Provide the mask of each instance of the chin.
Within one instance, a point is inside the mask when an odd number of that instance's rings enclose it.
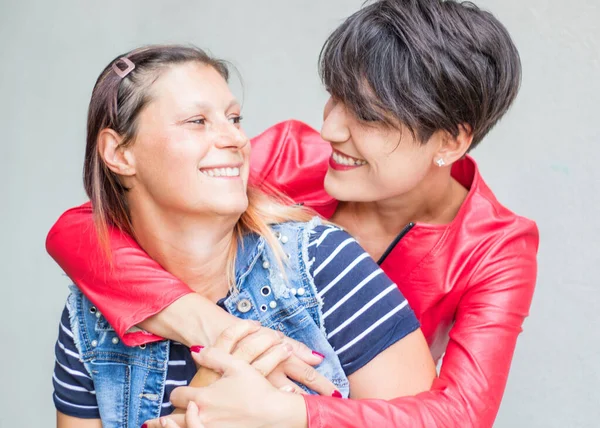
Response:
[[[350,201],[355,200],[356,194],[355,189],[350,183],[340,179],[331,177],[328,171],[325,177],[324,184],[325,191],[331,196],[339,201]]]
[[[215,204],[215,212],[221,215],[236,215],[240,216],[247,210],[248,206],[248,202],[247,198],[241,199],[241,198],[234,201],[222,201],[221,203]]]

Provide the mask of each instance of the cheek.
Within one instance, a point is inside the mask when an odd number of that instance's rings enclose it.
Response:
[[[429,163],[425,156],[418,153],[402,152],[397,153],[393,153],[388,156],[383,158],[372,170],[373,171],[379,186],[391,190],[401,193],[408,191],[419,183],[427,174],[429,170]]]
[[[202,145],[190,140],[174,140],[167,138],[158,138],[147,144],[138,146],[136,158],[136,175],[138,180],[150,190],[155,192],[180,190],[189,187],[197,176],[199,161],[203,158]]]

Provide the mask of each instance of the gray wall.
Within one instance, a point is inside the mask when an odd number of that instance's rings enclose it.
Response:
[[[316,73],[316,56],[329,31],[361,4],[362,0],[294,1],[240,0],[218,1],[82,1],[0,0],[0,229],[0,275],[4,297],[0,301],[0,382],[0,427],[52,426],[54,416],[51,381],[54,343],[68,281],[44,251],[45,234],[62,211],[85,200],[81,182],[86,106],[96,76],[112,57],[141,44],[160,42],[192,42],[236,63],[244,79],[246,128],[251,136],[280,120],[293,117],[319,127],[325,96]],[[599,427],[600,407],[598,360],[600,353],[599,320],[600,293],[596,288],[600,270],[599,234],[600,152],[597,115],[600,102],[598,6],[596,0],[549,1],[543,0],[481,0],[477,3],[495,12],[512,32],[524,60],[523,88],[514,108],[476,152],[483,174],[501,201],[517,212],[537,220],[541,233],[538,285],[531,312],[520,339],[506,393],[496,427]]]

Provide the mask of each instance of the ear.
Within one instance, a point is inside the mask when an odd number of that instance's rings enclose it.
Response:
[[[459,131],[456,137],[446,131],[442,131],[442,141],[434,156],[433,162],[440,166],[450,165],[463,157],[466,153],[471,145],[473,139],[473,135],[471,126],[467,124],[461,124],[459,127]]]
[[[105,128],[99,133],[98,140],[98,150],[101,157],[108,168],[116,174],[122,176],[131,176],[135,175],[135,160],[133,154],[125,147],[121,146],[123,138],[113,130],[109,128]]]

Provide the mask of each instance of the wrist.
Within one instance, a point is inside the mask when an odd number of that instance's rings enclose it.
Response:
[[[194,293],[189,303],[186,301],[186,311],[179,312],[181,316],[180,323],[181,343],[187,346],[197,345],[210,346],[214,344],[218,336],[228,327],[234,323],[240,320],[222,309],[214,303],[198,294]]]
[[[300,394],[285,393],[278,391],[279,396],[274,402],[278,404],[269,408],[274,413],[273,417],[274,423],[270,425],[273,428],[308,428],[308,420],[305,401],[302,395]]]

